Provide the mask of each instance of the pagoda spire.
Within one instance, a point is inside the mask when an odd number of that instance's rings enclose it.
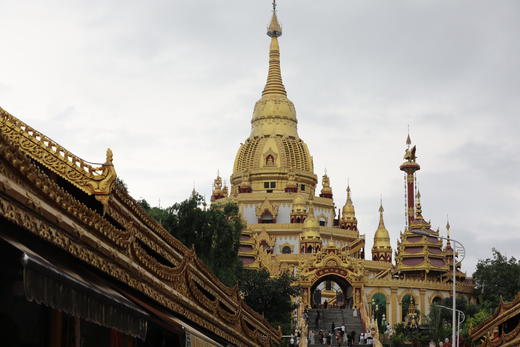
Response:
[[[267,81],[261,96],[269,94],[276,94],[286,96],[287,94],[282,80],[280,64],[280,53],[278,39],[276,39],[282,35],[282,30],[276,14],[276,1],[273,1],[273,12],[270,24],[267,31],[267,35],[271,37],[271,41],[269,53],[269,67]]]
[[[352,230],[357,231],[357,219],[355,215],[355,208],[352,201],[351,194],[351,190],[349,184],[347,187],[347,199],[342,209],[342,215],[340,221],[340,227],[343,229]]]
[[[392,258],[392,249],[391,247],[389,233],[384,224],[384,220],[383,215],[384,209],[382,203],[382,198],[381,196],[379,210],[380,218],[378,227],[374,235],[374,241],[372,251],[372,257],[374,261],[382,261],[391,262]]]
[[[400,167],[400,170],[406,172],[406,207],[407,223],[409,227],[414,220],[415,212],[414,189],[415,187],[415,172],[420,170],[420,165],[416,161],[416,146],[411,147],[411,141],[409,133],[406,140],[406,148],[404,157],[405,161]]]

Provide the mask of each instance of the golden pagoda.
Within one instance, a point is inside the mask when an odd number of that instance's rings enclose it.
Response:
[[[288,99],[281,72],[279,39],[283,33],[274,8],[267,31],[270,41],[267,80],[260,98],[254,106],[250,134],[237,151],[230,182],[229,194],[224,194],[220,177],[215,180],[211,203],[233,202],[237,204],[244,223],[239,254],[246,268],[256,269],[265,268],[275,277],[287,272],[296,275],[302,290],[300,305],[318,307],[321,303],[314,293],[324,281],[337,283],[339,303],[363,310],[378,293],[385,298],[383,308],[389,323],[403,322],[407,312],[402,312],[401,303],[411,296],[423,316],[428,313],[434,299],[448,297],[451,292],[449,251],[437,237],[439,232],[431,230],[431,224],[423,219],[419,193],[415,198],[415,173],[421,168],[416,161],[416,146],[411,147],[411,140],[408,135],[404,162],[399,168],[405,172],[407,200],[407,220],[396,250],[395,265],[392,261],[392,250],[390,235],[384,223],[382,202],[379,208],[379,224],[375,233],[371,259],[365,259],[365,235],[359,232],[350,183],[347,188],[345,205],[336,213],[333,192],[327,172],[322,176],[321,189],[317,195],[318,177],[314,171],[313,160],[307,145],[298,135],[298,122],[294,104]],[[473,286],[459,270],[457,292],[468,299],[472,298]],[[430,232],[433,236],[427,237],[414,234],[415,229]]]

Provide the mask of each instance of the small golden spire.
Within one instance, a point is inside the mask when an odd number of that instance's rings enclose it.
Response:
[[[408,124],[408,133],[407,137],[406,142],[407,147],[409,148],[411,144],[410,132],[410,128]]]
[[[348,185],[346,190],[347,192],[347,203],[348,203],[352,204],[351,195],[351,190],[349,185]]]
[[[449,222],[449,218],[447,215],[447,222],[446,226],[447,232],[447,237],[450,238],[450,229],[451,227]]]
[[[381,250],[385,249],[391,251],[390,239],[388,231],[384,224],[384,220],[383,216],[384,210],[382,203],[382,196],[380,199],[380,205],[379,209],[380,217],[379,224],[374,236],[374,243],[372,252],[378,249]]]
[[[270,24],[267,31],[267,35],[271,38],[269,57],[269,70],[266,84],[262,93],[263,96],[269,94],[276,94],[286,96],[287,94],[281,77],[280,58],[278,39],[276,39],[282,35],[282,30],[277,18],[276,11],[276,2],[273,0],[273,13]]]

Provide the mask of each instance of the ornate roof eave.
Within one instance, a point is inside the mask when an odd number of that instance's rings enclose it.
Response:
[[[475,327],[469,331],[472,341],[476,341],[483,336],[492,328],[501,324],[515,316],[520,314],[520,290],[514,299],[510,302],[505,303],[501,297],[500,299],[499,306],[495,312],[487,319],[479,325]]]
[[[118,283],[127,285],[138,293],[154,301],[164,309],[172,311],[200,326],[237,345],[251,345],[250,341],[256,341],[258,335],[262,334],[275,344],[279,344],[282,335],[267,323],[264,317],[254,311],[241,299],[237,288],[230,288],[221,283],[202,262],[197,259],[194,250],[186,247],[149,216],[121,187],[115,186],[104,214],[96,212],[83,203],[58,184],[56,175],[50,174],[29,157],[17,144],[10,141],[0,132],[1,189],[3,198],[0,202],[0,217],[54,245],[78,261],[86,263],[104,273]],[[228,321],[242,320],[241,316],[255,327],[255,331],[246,330],[240,325],[223,325],[221,319]],[[145,244],[157,252],[171,264],[165,265],[140,245]],[[196,282],[216,298],[207,306],[208,298],[197,289]],[[105,218],[107,214],[125,226],[126,231],[117,228]],[[219,309],[219,305],[228,306],[234,314]],[[127,266],[130,258],[133,262],[132,267]],[[19,194],[23,190],[27,194]]]
[[[85,161],[72,153],[48,137],[29,126],[0,107],[0,130],[9,141],[14,144],[34,160],[89,195],[94,195],[94,197],[106,206],[117,176],[112,160],[112,151],[107,148],[106,160],[103,164],[93,164]]]
[[[424,270],[435,271],[444,272],[449,271],[449,269],[447,265],[440,266],[436,266],[430,263],[428,259],[424,259],[424,261],[418,265],[408,265],[401,262],[398,266],[398,270],[412,270],[410,271],[418,270],[416,271]]]

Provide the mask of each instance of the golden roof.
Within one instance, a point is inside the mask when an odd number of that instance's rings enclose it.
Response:
[[[384,209],[381,203],[379,210],[380,216],[379,224],[374,236],[374,243],[373,248],[384,249],[390,249],[391,247],[389,233],[384,224],[383,215]]]

